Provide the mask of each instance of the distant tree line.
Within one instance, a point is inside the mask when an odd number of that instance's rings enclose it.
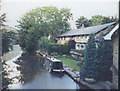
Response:
[[[112,22],[118,22],[118,18],[116,17],[112,17],[114,16],[110,17],[99,15],[94,15],[96,16],[92,16],[91,19],[89,19],[83,16],[80,16],[76,21],[76,25],[77,29],[81,28],[82,26],[83,23],[84,25],[84,27],[88,27],[93,26],[100,25]]]

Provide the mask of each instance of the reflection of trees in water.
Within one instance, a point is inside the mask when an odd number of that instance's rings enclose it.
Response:
[[[65,74],[66,73],[56,72],[50,72],[51,76],[59,78],[62,78]]]
[[[18,59],[15,63],[21,66],[16,68],[19,70],[20,70],[21,74],[21,77],[20,82],[24,82],[25,83],[32,80],[33,77],[34,79],[34,77],[37,73],[43,69],[43,61],[44,63],[43,58],[41,61],[40,57],[35,55],[36,54],[23,53],[19,59],[18,57]]]

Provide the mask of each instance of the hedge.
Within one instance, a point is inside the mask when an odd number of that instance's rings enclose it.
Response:
[[[67,43],[61,44],[53,43],[49,43],[48,46],[48,53],[50,54],[56,52],[58,55],[69,54],[69,50],[70,51]]]

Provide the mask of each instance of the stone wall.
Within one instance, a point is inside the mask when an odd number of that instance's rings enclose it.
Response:
[[[114,88],[117,88],[118,90],[118,57],[119,55],[118,54],[119,50],[118,52],[119,48],[119,37],[118,33],[119,35],[118,31],[114,33],[112,37],[113,45],[113,65],[112,69],[113,75],[113,82]]]
[[[119,41],[117,36],[116,35],[113,39],[113,64],[118,71],[118,46],[119,42],[118,44]]]

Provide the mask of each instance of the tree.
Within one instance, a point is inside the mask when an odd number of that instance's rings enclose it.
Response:
[[[8,32],[6,32],[6,29],[1,29],[1,31],[0,31],[0,35],[2,35],[2,36],[0,36],[0,44],[1,44],[1,47],[0,48],[2,47],[2,49],[0,49],[0,50],[2,50],[2,55],[0,51],[0,56],[2,56],[5,53],[9,51],[9,47],[10,47],[10,40],[9,39],[10,39],[10,36],[9,36],[10,34]],[[0,88],[0,89],[4,89],[5,90],[6,88],[8,88],[8,85],[11,84],[11,79],[8,78],[7,76],[8,76],[8,73],[6,71],[4,67],[7,64],[5,62],[2,63],[2,61],[0,62],[0,67],[2,67],[3,64],[3,68],[0,68],[0,69],[3,69],[1,70],[2,72],[0,72],[0,75],[2,79],[0,80],[0,85],[2,84],[2,88]],[[6,14],[2,14],[2,15],[0,15],[0,27],[5,25],[4,24],[6,22]],[[2,43],[1,42],[2,42]],[[1,81],[2,80],[2,81]]]
[[[4,65],[6,65],[4,61],[3,64],[1,60],[0,62],[0,69],[1,69],[3,70],[0,70],[0,78],[1,76],[0,83],[0,90],[3,89],[6,89],[11,82],[9,78],[5,77],[8,76],[7,72],[5,70]],[[0,14],[0,27],[1,31],[0,32],[0,50],[3,52],[3,47],[5,50],[5,45],[4,47],[2,42],[4,42],[6,41],[3,41],[3,37],[2,39],[3,36],[3,31],[2,33],[3,29],[2,28],[1,30],[1,25],[2,27],[6,21],[6,14]],[[2,54],[0,51],[0,57],[1,57],[3,53]],[[0,5],[0,9],[1,11],[1,7]],[[1,0],[0,2],[1,4]],[[2,88],[1,87],[2,84]],[[9,47],[9,46],[8,45],[8,47]],[[5,52],[5,51],[4,50],[4,52]],[[2,67],[3,65],[3,68]],[[1,36],[1,35],[2,35],[2,36]]]
[[[37,8],[32,10],[24,15],[21,19],[21,20],[17,21],[19,22],[18,28],[19,28],[18,32],[19,36],[19,43],[22,49],[23,49],[30,52],[31,51],[35,51],[37,47],[38,43],[38,40],[44,36],[48,36],[49,34],[52,35],[52,40],[54,41],[56,40],[56,36],[63,32],[64,32],[70,29],[69,23],[68,23],[72,16],[72,13],[70,13],[70,9],[66,8],[63,8],[59,10],[58,8],[54,7],[43,7],[41,8]]]
[[[49,42],[50,44],[50,39],[49,41],[47,36],[43,36],[38,42],[38,49],[43,50],[47,50],[48,46]]]
[[[68,43],[65,42],[62,47],[61,49],[63,54],[69,54],[70,53],[70,49],[69,48]]]
[[[110,41],[106,41],[102,38],[101,38],[98,44],[97,53],[98,62],[98,66],[99,70],[98,68],[99,76],[99,80],[103,81],[107,81],[107,80],[111,81],[112,79],[112,71],[111,73],[110,68],[112,65],[112,60],[113,54],[112,53],[113,49],[112,46],[112,42]]]
[[[83,16],[82,16],[76,20],[76,26],[77,28],[81,28],[82,26],[83,23],[85,27],[96,26],[96,25],[100,25],[112,22],[118,22],[118,18],[117,17],[113,17],[112,15],[112,17],[108,17],[100,15],[94,15],[96,16],[92,16],[91,19],[88,19]]]
[[[96,58],[97,54],[96,56],[96,46],[94,36],[95,35],[91,34],[87,43],[86,48],[84,54],[84,60],[83,58],[84,61],[81,73],[82,79],[88,78],[92,78],[97,80],[98,78],[98,67],[97,69],[98,60]]]
[[[106,23],[110,23],[111,22],[109,17],[104,16],[100,15],[95,15],[94,17],[93,15],[91,19],[92,23],[93,26],[97,25],[101,25]]]
[[[15,39],[15,33],[11,31],[8,31],[8,30],[4,28],[3,30],[2,28],[2,55],[7,52],[8,52],[10,48],[11,50],[13,46],[12,47],[13,42]]]
[[[2,55],[10,50],[8,49],[13,47],[12,46],[11,43],[14,38],[15,33],[7,30],[6,28],[1,28],[0,34],[2,35],[2,38],[0,38],[2,40],[0,42],[3,42],[1,43],[0,44],[1,44],[2,48]],[[4,24],[6,21],[6,14],[2,14],[0,17],[0,27],[5,26],[5,24]]]
[[[91,24],[90,20],[89,20],[83,16],[82,16],[76,20],[76,25],[77,29],[81,28],[82,26],[83,23],[85,27],[87,27],[91,25],[90,22]]]

